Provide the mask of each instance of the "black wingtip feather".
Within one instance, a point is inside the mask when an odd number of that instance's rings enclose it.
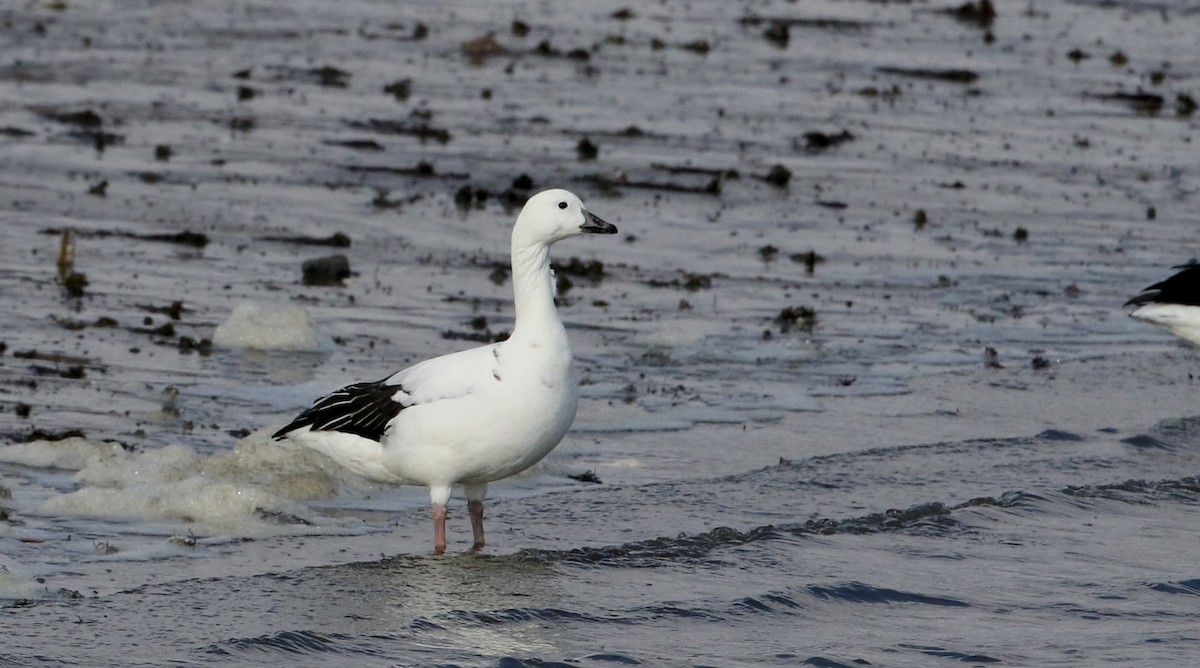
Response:
[[[389,423],[405,406],[394,399],[395,394],[403,390],[401,386],[388,384],[384,381],[351,384],[316,401],[312,407],[303,412],[291,422],[273,435],[275,439],[283,439],[291,432],[308,426],[313,431],[337,431],[355,435],[378,442],[382,439]]]
[[[1141,305],[1149,303],[1166,303],[1193,306],[1200,306],[1200,266],[1194,260],[1186,264],[1175,266],[1182,270],[1163,281],[1144,288],[1139,295],[1134,296],[1125,305]]]

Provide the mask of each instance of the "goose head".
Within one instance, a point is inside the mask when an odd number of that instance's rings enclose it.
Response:
[[[538,244],[548,245],[561,240],[587,233],[606,234],[616,234],[617,228],[588,211],[578,197],[569,191],[561,189],[551,189],[533,195],[526,203],[518,217],[513,232],[513,245],[531,246]]]

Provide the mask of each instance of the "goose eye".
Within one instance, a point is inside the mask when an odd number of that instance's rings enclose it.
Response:
[[[567,209],[568,205],[564,200],[563,202],[559,202],[558,207],[558,208],[563,209]]]

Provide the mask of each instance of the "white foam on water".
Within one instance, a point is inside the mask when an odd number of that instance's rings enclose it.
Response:
[[[242,303],[235,307],[228,319],[217,327],[213,336],[214,344],[221,347],[263,350],[316,351],[322,349],[327,342],[327,338],[318,332],[317,328],[307,310],[299,306],[278,306],[249,303]]]
[[[40,440],[0,447],[0,462],[10,463],[33,468],[52,468],[78,471],[86,467],[90,462],[119,457],[125,450],[120,444],[94,441],[79,437],[72,437],[55,441],[44,441]]]
[[[120,445],[74,438],[57,441],[39,441],[0,448],[0,461],[36,468],[73,470],[77,489],[43,498],[31,512],[47,515],[150,522],[178,527],[182,525],[198,534],[271,535],[322,530],[289,520],[310,515],[301,502],[335,497],[339,487],[338,474],[317,454],[285,442],[271,441],[268,430],[259,431],[239,441],[232,450],[205,457],[184,444],[148,450],[128,450]]]
[[[23,566],[4,554],[0,554],[0,600],[9,599],[22,599],[39,598],[42,594],[45,587],[36,581],[32,576],[28,574]]]

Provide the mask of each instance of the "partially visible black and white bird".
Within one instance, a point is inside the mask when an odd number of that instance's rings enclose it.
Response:
[[[428,486],[432,505],[435,553],[445,552],[447,504],[453,486],[462,484],[467,501],[476,551],[484,546],[483,503],[488,483],[517,474],[543,459],[562,439],[575,418],[578,401],[578,381],[567,336],[554,304],[555,284],[548,253],[555,242],[586,233],[615,234],[618,229],[589,212],[578,197],[564,189],[542,191],[530,198],[517,218],[510,240],[515,322],[508,340],[432,358],[377,381],[351,384],[324,397],[273,435],[278,439],[287,438],[324,454],[351,471],[377,482]]]
[[[1155,325],[1200,347],[1200,263],[1194,260],[1172,268],[1182,270],[1165,280],[1147,287],[1124,304],[1138,306],[1129,316]]]

